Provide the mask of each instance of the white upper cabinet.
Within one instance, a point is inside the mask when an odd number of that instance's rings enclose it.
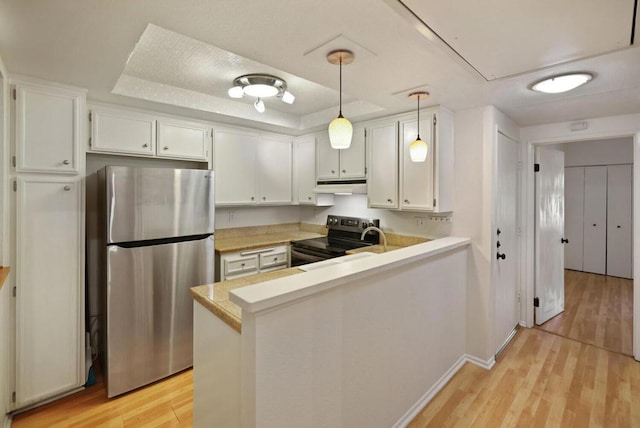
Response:
[[[204,161],[208,161],[208,153],[211,142],[211,127],[198,123],[165,118],[157,120],[157,156],[162,157],[185,159]]]
[[[258,202],[269,204],[292,204],[292,140],[283,140],[267,137],[261,137],[258,146],[258,184],[260,198]]]
[[[316,165],[317,179],[321,181],[326,180],[341,180],[362,179],[366,178],[365,159],[365,132],[364,127],[360,126],[354,128],[351,146],[347,149],[333,149],[330,144],[329,138],[327,133],[323,133],[317,137],[317,150]]]
[[[207,162],[212,140],[212,127],[203,123],[195,122],[143,113],[135,111],[115,109],[100,106],[92,107],[91,116],[91,136],[90,147],[91,151],[119,154],[168,158]]]
[[[442,106],[421,111],[420,132],[421,139],[429,145],[427,160],[423,162],[412,162],[410,158],[409,145],[417,138],[417,120],[402,120],[399,125],[400,145],[400,166],[399,201],[401,210],[411,210],[437,212],[451,212],[453,207],[453,115]]]
[[[269,136],[262,136],[252,131],[217,129],[214,134],[214,147],[215,195],[217,205],[252,205],[261,204],[265,205],[292,204],[292,139],[287,137]]]
[[[316,185],[316,141],[314,136],[308,136],[297,139],[294,146],[294,151],[295,155],[294,164],[295,169],[294,180],[297,186],[297,203],[303,205],[315,205],[322,206],[333,205],[334,201],[334,194],[318,194],[314,192]]]
[[[93,107],[91,114],[92,131],[91,140],[91,147],[93,151],[153,156],[156,151],[156,121],[154,116],[137,112]]]
[[[256,180],[257,150],[259,137],[254,133],[238,131],[216,130],[214,134],[214,143],[215,197],[216,205],[252,205],[257,203]]]
[[[85,129],[81,125],[85,107],[85,92],[22,82],[17,82],[16,87],[16,172],[23,172],[74,174],[78,173],[80,133]]]
[[[396,121],[389,123],[377,124],[367,127],[367,142],[369,161],[369,173],[367,186],[368,190],[368,205],[372,208],[382,208],[393,209],[399,207],[398,198],[398,125]]]

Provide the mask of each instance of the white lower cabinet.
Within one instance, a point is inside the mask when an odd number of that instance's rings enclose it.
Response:
[[[16,376],[14,408],[20,408],[75,389],[84,384],[84,254],[84,209],[82,201],[82,180],[47,176],[17,177],[16,201]]]
[[[220,281],[234,279],[249,275],[287,268],[290,264],[289,245],[280,245],[282,246],[269,247],[219,254],[216,255],[217,262],[216,271],[216,281]]]

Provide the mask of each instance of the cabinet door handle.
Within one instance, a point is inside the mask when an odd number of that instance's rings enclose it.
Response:
[[[251,199],[251,201],[254,201],[255,199],[256,198],[252,196]]]
[[[594,227],[598,226],[594,223],[593,226]]]
[[[334,174],[335,172],[335,170],[331,170],[331,173]]]
[[[498,252],[497,253],[497,258],[498,260],[501,259],[503,260],[506,259],[506,254],[502,254]]]
[[[150,146],[146,143],[141,146],[144,148],[146,148]]]
[[[264,196],[263,195],[262,200],[266,200],[266,197]]]
[[[392,199],[387,199],[388,204],[389,203],[392,203],[393,202]]]
[[[169,147],[168,146],[164,146],[163,149],[164,151],[165,149],[165,151],[169,149]]]
[[[404,199],[404,203],[409,204],[410,203],[408,199]]]
[[[64,185],[64,189],[65,191],[69,191],[71,190],[71,186],[67,185],[65,187]]]
[[[64,165],[68,165],[70,164],[69,160],[63,160],[62,164]]]
[[[346,173],[346,170],[344,169],[343,168],[342,173]]]
[[[617,228],[619,229],[622,227],[619,225],[617,225]]]
[[[308,200],[312,200],[312,197],[310,196],[309,195]],[[618,225],[618,227],[619,227],[619,226]]]
[[[569,243],[569,240],[564,238],[561,238],[561,242],[562,244]]]

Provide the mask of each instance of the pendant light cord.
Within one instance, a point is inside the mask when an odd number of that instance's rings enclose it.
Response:
[[[416,95],[417,101],[417,140],[420,140],[419,127],[419,115],[420,103],[419,105],[420,98],[420,94]]]
[[[342,118],[341,103],[342,105],[342,55],[340,55],[339,60],[339,74],[340,78],[339,87],[339,115],[338,117]]]

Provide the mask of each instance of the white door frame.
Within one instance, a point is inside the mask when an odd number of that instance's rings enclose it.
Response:
[[[524,320],[527,327],[534,327],[534,308],[533,303],[535,287],[534,282],[534,229],[535,225],[534,208],[535,182],[533,169],[535,146],[612,138],[633,137],[633,254],[640,254],[640,129],[636,128],[635,131],[602,131],[590,133],[582,133],[578,136],[570,137],[566,135],[544,139],[527,141],[523,144],[524,176],[525,226],[526,224],[524,237],[526,249],[525,278],[525,304],[526,310]],[[633,293],[634,297],[633,308],[633,357],[640,362],[640,257],[634,257],[633,264],[634,279],[633,284]]]

